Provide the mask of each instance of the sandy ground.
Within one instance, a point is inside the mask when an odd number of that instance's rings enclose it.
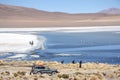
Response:
[[[53,69],[56,69],[60,72],[58,73],[53,75],[43,74],[39,75],[37,74],[31,75],[29,74],[31,69],[31,67],[33,64],[39,62],[37,61],[13,61],[9,62],[3,61],[1,59],[0,64],[0,80],[120,80],[120,65],[114,65],[99,63],[86,63],[82,64],[82,68],[79,68],[79,64],[78,63],[74,64],[71,63],[67,64],[63,64],[56,62],[45,62],[45,66],[47,66]]]
[[[87,20],[83,21],[81,20],[71,21],[67,20],[67,21],[62,20],[58,21],[54,21],[50,20],[51,21],[46,21],[36,20],[38,21],[32,20],[2,20],[4,19],[0,20],[0,28],[35,28],[50,27],[78,27],[93,26],[119,26],[120,24],[120,20],[112,20],[114,21],[110,20],[99,20],[97,21],[91,20],[85,21]]]
[[[94,26],[119,26],[120,24],[120,15],[103,16],[95,17],[95,14],[93,17],[89,15],[89,17],[85,18],[86,17],[84,14],[83,20],[82,18],[81,20],[82,16],[74,17],[70,17],[70,20],[69,18],[67,19],[64,18],[60,19],[58,17],[58,20],[56,16],[55,19],[48,19],[34,18],[35,17],[28,19],[30,18],[16,18],[12,17],[8,18],[10,17],[6,18],[0,18],[0,28],[35,28],[50,27],[79,27]]]
[[[119,32],[120,30],[120,26],[98,26],[100,27],[96,26],[90,27],[91,26],[88,26],[84,27],[46,27],[42,28],[44,27],[40,28],[2,28],[1,27],[0,32],[4,32],[5,34],[6,30],[8,32],[24,32],[22,33],[26,32],[31,33],[40,32],[44,31],[43,32],[49,31],[47,32],[53,32],[51,31],[56,32],[63,32],[67,33],[82,32],[94,32],[109,31],[115,31]]]

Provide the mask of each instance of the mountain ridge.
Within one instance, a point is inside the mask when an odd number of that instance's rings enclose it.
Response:
[[[79,13],[73,14],[61,12],[50,12],[36,9],[32,8],[28,8],[19,6],[15,6],[9,5],[0,4],[0,27],[10,27],[8,26],[17,27],[25,26],[28,27],[45,27],[56,26],[54,27],[59,26],[89,26],[110,25],[120,25],[120,14],[114,14],[98,13]]]
[[[118,8],[108,8],[110,9],[106,9],[99,12],[99,13],[112,14],[120,14],[120,9]]]

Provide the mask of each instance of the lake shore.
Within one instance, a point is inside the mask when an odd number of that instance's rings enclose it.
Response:
[[[120,26],[93,26],[89,27],[91,26],[87,26],[85,27],[48,27],[34,28],[2,28],[1,27],[0,32],[39,32],[37,31],[44,32],[63,32],[67,33],[82,32],[95,32],[110,31],[120,31]]]
[[[29,74],[31,69],[31,65],[32,67],[34,63],[35,64],[39,61],[13,61],[9,62],[1,60],[0,61],[0,80],[120,80],[120,65],[115,65],[99,63],[84,63],[82,64],[82,68],[79,68],[79,63],[71,64],[73,63],[66,64],[62,64],[58,62],[54,61],[55,62],[47,62],[49,61],[44,62],[45,64],[45,66],[47,66],[51,68],[56,69],[60,72],[59,73],[52,75],[44,74],[40,75],[36,74],[32,75]]]

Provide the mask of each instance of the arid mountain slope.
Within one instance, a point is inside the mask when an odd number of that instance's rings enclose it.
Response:
[[[109,26],[114,25],[120,25],[120,14],[108,14],[104,13],[104,11],[100,13],[88,13],[82,14],[84,13],[80,14],[73,14],[58,12],[49,12],[35,9],[31,8],[22,7],[18,6],[14,6],[8,5],[0,4],[0,27],[65,27],[70,26],[68,27],[77,26],[101,26],[105,25]]]

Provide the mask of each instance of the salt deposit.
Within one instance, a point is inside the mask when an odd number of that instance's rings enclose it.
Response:
[[[63,53],[59,54],[56,54],[56,56],[80,56],[82,54],[68,54]]]
[[[6,31],[10,32],[17,31],[15,32],[20,31],[24,31],[28,32],[33,31],[31,32],[36,31],[54,31],[61,32],[70,33],[83,32],[95,32],[108,31],[120,31],[120,26],[96,26],[92,27],[91,25],[91,27],[87,26],[85,27],[47,27],[43,28],[45,27],[37,28],[4,28],[0,29],[0,32],[5,32]]]
[[[8,57],[9,58],[24,58],[28,55],[24,54],[16,54],[16,55]]]
[[[45,41],[45,38],[41,36],[39,38],[37,35],[23,34],[9,33],[0,33],[0,53],[14,52],[17,53],[23,53],[35,50],[36,49],[43,49],[41,50],[45,49],[44,45]]]

